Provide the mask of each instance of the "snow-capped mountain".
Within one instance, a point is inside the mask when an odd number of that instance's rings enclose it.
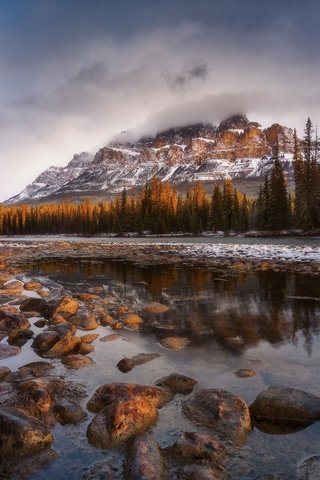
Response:
[[[66,167],[51,167],[40,175],[18,195],[7,200],[7,204],[35,201],[45,201],[74,196],[98,196],[111,195],[121,191],[124,187],[128,189],[142,186],[151,178],[155,176],[175,184],[190,184],[198,180],[205,182],[221,180],[225,178],[259,180],[271,167],[273,162],[272,157],[278,141],[282,161],[290,179],[292,175],[293,129],[276,124],[264,129],[257,122],[251,122],[243,115],[235,115],[219,123],[217,127],[210,124],[198,124],[185,127],[173,128],[159,133],[154,137],[142,138],[136,142],[127,142],[125,133],[93,155],[86,153],[76,154]]]

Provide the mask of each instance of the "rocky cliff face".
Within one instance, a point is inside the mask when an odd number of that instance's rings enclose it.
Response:
[[[7,204],[33,200],[44,200],[49,197],[71,195],[75,193],[86,195],[114,194],[124,188],[139,187],[154,175],[176,184],[188,182],[219,180],[226,178],[260,178],[272,167],[272,158],[278,141],[282,161],[289,177],[292,173],[293,130],[277,124],[265,129],[255,122],[251,122],[243,115],[234,115],[215,126],[208,124],[199,124],[178,128],[173,128],[159,133],[154,137],[145,137],[134,143],[119,139],[100,149],[94,157],[87,153],[75,155],[66,168],[52,167],[44,172],[20,194],[8,200]]]

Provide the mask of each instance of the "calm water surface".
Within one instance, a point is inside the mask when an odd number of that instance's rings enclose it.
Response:
[[[140,332],[120,331],[125,339],[106,343],[95,341],[95,350],[91,355],[98,365],[87,369],[69,372],[56,360],[57,371],[82,385],[89,395],[100,384],[115,381],[150,383],[175,371],[190,376],[199,381],[198,388],[222,388],[241,396],[250,404],[260,392],[275,384],[300,388],[320,396],[319,366],[320,362],[319,334],[320,330],[320,279],[300,274],[267,272],[230,274],[224,271],[212,271],[173,265],[139,267],[127,262],[111,260],[70,260],[63,262],[57,259],[28,266],[29,270],[43,279],[50,279],[73,293],[89,291],[96,286],[104,286],[106,295],[114,294],[137,310],[146,301],[157,301],[170,306],[169,311],[163,314],[144,317],[144,324]],[[241,448],[226,464],[235,479],[254,479],[264,474],[284,473],[295,479],[297,463],[312,454],[319,454],[320,426],[316,423],[293,434],[269,434],[254,428],[245,447]],[[97,460],[108,460],[121,471],[123,450],[101,451],[89,446],[85,436],[85,424],[75,426],[58,426],[54,428],[55,448],[59,455],[58,459],[32,478],[39,479],[80,479],[85,467]],[[182,396],[177,396],[174,401],[161,409],[157,424],[151,430],[162,447],[172,444],[181,430],[197,430],[181,413]],[[117,362],[124,356],[131,356],[142,352],[157,352],[162,356],[125,374],[116,369]],[[163,337],[180,336],[189,341],[188,347],[178,351],[171,351],[161,346]],[[26,344],[23,355],[9,359],[12,367],[34,360],[36,355]],[[240,368],[250,368],[256,370],[256,376],[243,380],[233,374]],[[98,333],[105,335],[113,332],[107,327],[99,327]]]

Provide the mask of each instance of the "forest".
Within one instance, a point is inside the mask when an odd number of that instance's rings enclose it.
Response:
[[[34,205],[0,206],[0,235],[49,234],[76,234],[93,235],[107,233],[123,234],[127,232],[148,232],[156,234],[184,232],[191,233],[200,233],[205,231],[244,232],[248,230],[278,231],[286,229],[298,229],[310,231],[320,228],[320,166],[318,160],[318,138],[313,129],[312,123],[309,118],[305,128],[303,141],[299,140],[295,130],[294,139],[293,168],[294,172],[294,191],[288,192],[286,176],[281,163],[278,145],[275,149],[272,169],[262,182],[257,198],[250,198],[235,189],[231,179],[225,179],[222,184],[214,184],[211,197],[207,195],[200,182],[189,188],[185,196],[179,195],[172,185],[161,181],[154,176],[139,193],[128,195],[125,189],[111,202],[93,202],[86,198],[80,203],[69,202]]]

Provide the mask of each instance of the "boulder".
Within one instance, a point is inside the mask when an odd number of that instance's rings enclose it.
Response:
[[[81,344],[81,340],[79,337],[75,336],[66,336],[57,342],[46,352],[46,356],[51,356],[49,357],[65,355],[78,352],[80,348]]]
[[[0,459],[19,458],[28,454],[34,453],[50,445],[53,441],[53,437],[50,431],[41,423],[37,420],[15,409],[11,408],[1,407],[0,410]]]
[[[56,331],[50,330],[45,330],[36,336],[31,346],[33,348],[41,353],[47,352],[51,348],[58,342],[60,338],[58,333]]]
[[[22,292],[24,288],[23,285],[23,283],[17,280],[13,280],[6,284],[2,287],[2,291],[4,294],[13,295],[20,295]]]
[[[94,346],[91,344],[85,343],[81,343],[80,347],[79,348],[79,354],[82,355],[87,355],[93,351],[94,351]]]
[[[197,383],[197,381],[191,378],[181,374],[173,373],[170,375],[162,378],[155,382],[157,386],[161,386],[167,388],[174,393],[186,395],[192,393],[194,387]]]
[[[163,477],[163,462],[158,444],[150,437],[146,435],[139,436],[134,439],[130,447],[126,462],[125,471],[125,480],[161,480]]]
[[[152,302],[144,306],[143,311],[143,312],[153,314],[163,313],[168,311],[169,309],[169,307],[165,305],[156,302]]]
[[[31,297],[24,300],[20,306],[20,310],[23,312],[36,312],[42,315],[46,318],[50,318],[50,311],[51,309],[49,303],[45,300],[41,298],[35,298]]]
[[[68,296],[64,296],[59,302],[58,304],[54,309],[52,313],[52,317],[59,315],[63,316],[64,318],[68,318],[73,316],[77,313],[79,306],[79,305],[78,301]]]
[[[96,413],[103,409],[105,407],[116,401],[120,400],[125,397],[143,397],[149,401],[157,407],[169,402],[173,397],[172,393],[163,388],[137,384],[121,383],[113,383],[102,385],[98,387],[88,402],[87,407],[89,411]]]
[[[86,314],[77,315],[77,316],[70,319],[73,325],[80,329],[89,331],[90,330],[94,330],[100,326],[95,316],[91,314],[85,313]]]
[[[106,449],[116,447],[130,438],[144,432],[154,424],[157,418],[158,413],[155,404],[147,398],[140,396],[138,397],[128,396],[113,402],[96,414],[87,429],[87,436],[90,443],[95,446]]]
[[[140,326],[143,322],[142,318],[136,314],[132,313],[127,313],[129,314],[125,314],[122,318],[122,320],[125,326],[136,328]]]
[[[245,442],[247,436],[251,429],[250,412],[245,402],[240,398],[227,391],[218,389],[203,389],[192,395],[183,405],[183,412],[190,420],[210,428],[221,436],[238,444]]]
[[[30,281],[26,283],[25,282],[24,288],[25,290],[30,291],[38,290],[42,288],[42,286],[40,282],[34,281]]]
[[[9,313],[4,307],[0,309],[0,331],[8,333],[14,330],[27,329],[31,326],[26,316],[22,313]]]
[[[28,329],[22,329],[24,330],[17,329],[19,330],[13,330],[9,333],[8,338],[7,340],[10,345],[15,345],[20,347],[24,345],[29,339],[33,337],[34,333],[32,330]]]
[[[87,417],[87,415],[78,403],[73,401],[64,401],[59,403],[54,406],[54,412],[59,423],[63,425],[66,424],[77,424]]]
[[[320,419],[320,397],[311,394],[298,389],[278,386],[272,386],[260,393],[252,405],[250,405],[250,411],[251,415],[255,420],[288,425],[306,425]]]
[[[117,366],[120,371],[124,373],[126,373],[132,370],[136,365],[140,365],[148,362],[158,357],[160,357],[160,354],[154,353],[148,354],[142,353],[129,358],[125,357],[118,362]]]
[[[87,334],[80,337],[82,343],[90,344],[91,343],[100,336],[98,335],[100,334]]]

